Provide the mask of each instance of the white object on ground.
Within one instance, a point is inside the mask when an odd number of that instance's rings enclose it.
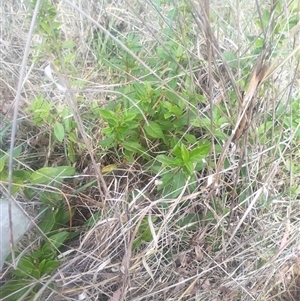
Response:
[[[11,253],[10,244],[10,236],[9,217],[8,213],[9,208],[9,204],[8,200],[0,199],[0,272],[7,257]],[[28,229],[30,225],[30,220],[15,203],[12,203],[11,209],[12,211],[12,218],[13,226],[12,224],[13,234],[13,241],[15,245]]]

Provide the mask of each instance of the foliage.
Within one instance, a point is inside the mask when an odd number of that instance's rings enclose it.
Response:
[[[149,244],[165,225],[183,232],[195,232],[200,228],[208,225],[218,228],[222,222],[227,223],[226,219],[233,207],[238,218],[237,207],[245,208],[249,192],[256,186],[256,180],[245,188],[243,181],[253,176],[245,166],[242,155],[248,145],[237,145],[237,156],[241,156],[236,175],[231,175],[224,180],[227,191],[217,192],[204,210],[200,209],[202,200],[195,207],[187,196],[198,193],[203,187],[203,183],[211,174],[234,125],[240,109],[239,99],[233,85],[227,85],[228,75],[222,68],[226,63],[233,74],[229,81],[237,80],[234,84],[242,95],[248,88],[251,70],[259,54],[268,46],[272,47],[271,59],[283,54],[287,33],[299,24],[299,9],[293,0],[288,20],[282,12],[283,1],[277,1],[273,12],[263,6],[258,18],[254,20],[255,28],[243,35],[249,45],[243,58],[240,51],[225,48],[214,57],[208,69],[206,59],[199,58],[194,48],[197,35],[192,25],[194,16],[192,2],[179,1],[176,7],[172,7],[173,1],[151,1],[158,12],[163,5],[171,6],[165,15],[160,15],[161,26],[159,36],[155,32],[149,31],[152,37],[145,41],[143,32],[137,27],[123,33],[122,26],[109,21],[103,21],[106,33],[97,28],[87,34],[92,40],[86,60],[95,59],[95,70],[104,73],[105,80],[113,82],[108,93],[114,98],[105,106],[99,105],[97,100],[84,101],[80,91],[74,88],[83,87],[90,81],[89,74],[83,79],[78,76],[78,66],[89,69],[77,54],[76,44],[62,29],[64,23],[60,21],[59,11],[54,1],[46,0],[42,5],[37,19],[36,36],[42,41],[35,45],[31,54],[32,61],[44,67],[44,61],[51,61],[50,68],[70,79],[70,91],[78,91],[73,97],[79,108],[72,108],[67,104],[52,99],[47,93],[36,93],[25,110],[38,141],[43,139],[47,142],[42,145],[48,154],[28,165],[25,154],[28,148],[27,143],[19,143],[12,153],[17,166],[12,172],[12,194],[20,194],[27,200],[37,199],[41,205],[41,216],[37,233],[38,243],[32,252],[24,255],[17,250],[18,260],[17,270],[11,272],[11,279],[2,287],[1,296],[4,300],[32,299],[41,286],[44,278],[52,274],[62,262],[57,256],[65,249],[66,242],[78,234],[71,229],[74,211],[63,191],[65,182],[76,188],[74,193],[87,191],[97,180],[79,186],[75,176],[75,165],[79,172],[91,162],[80,126],[74,121],[73,112],[78,110],[96,158],[102,163],[102,172],[110,175],[116,166],[129,163],[140,165],[149,178],[155,179],[154,187],[147,197],[153,206],[152,216],[140,218],[140,214],[133,205],[130,214],[126,211],[133,198],[128,194],[122,207],[112,213],[96,212],[84,225],[91,228],[101,219],[117,214],[131,216],[130,225],[137,234],[133,241],[132,252],[137,252]],[[289,140],[292,134],[295,141],[290,143],[296,147],[299,141],[299,98],[291,96],[288,103],[279,103],[271,114],[267,108],[263,119],[260,115],[249,129],[248,143],[272,147],[275,143],[274,156],[283,157],[287,147],[279,142]],[[9,178],[8,151],[2,144],[5,134],[9,131],[9,127],[0,130],[0,182],[7,183]],[[299,172],[292,153],[281,168],[294,176]],[[45,72],[48,84],[61,92],[65,92],[64,87]],[[217,95],[210,95],[209,86],[211,79],[216,85]],[[298,185],[292,185],[290,194],[297,195],[300,191]],[[259,115],[264,105],[257,104],[253,111]],[[271,156],[263,162],[268,167],[275,158]],[[270,206],[271,201],[262,199],[257,202]],[[215,251],[221,243],[217,241],[211,249]],[[212,13],[210,22],[216,22],[216,15]],[[225,160],[225,168],[229,167],[231,158]],[[30,1],[31,9],[36,5],[36,1]],[[141,24],[147,28],[147,22],[141,20]],[[273,32],[268,32],[271,23]],[[232,178],[236,183],[231,187]],[[272,24],[275,15],[276,24]],[[161,220],[168,215],[168,220]]]

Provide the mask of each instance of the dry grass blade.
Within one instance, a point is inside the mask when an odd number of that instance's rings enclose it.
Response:
[[[2,74],[1,78],[0,113],[4,123],[0,125],[0,195],[11,194],[29,216],[38,216],[31,229],[14,250],[16,259],[8,257],[0,277],[0,299],[6,301],[32,300],[131,301],[222,301],[264,301],[297,300],[300,293],[300,275],[299,154],[300,133],[299,54],[299,6],[297,2],[284,0],[266,1],[119,0],[109,1],[83,0],[77,3],[67,0],[54,1],[44,0],[38,15],[34,14],[34,6],[16,1],[10,5],[3,3],[3,36],[0,40]],[[17,103],[13,120],[6,108],[13,98],[20,99],[20,111]],[[29,70],[24,81],[25,68]]]

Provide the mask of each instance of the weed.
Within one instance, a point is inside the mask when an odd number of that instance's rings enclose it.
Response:
[[[91,1],[81,8],[66,0],[59,3],[48,0],[43,2],[38,15],[30,60],[34,76],[28,73],[28,102],[18,125],[20,130],[13,151],[12,196],[37,204],[40,212],[36,227],[31,230],[35,239],[26,250],[19,245],[14,250],[16,257],[7,258],[6,282],[1,288],[1,299],[6,300],[43,300],[44,296],[55,299],[59,290],[60,297],[93,300],[123,300],[206,300],[212,299],[249,300],[275,300],[280,291],[272,282],[286,287],[285,272],[292,269],[291,251],[295,259],[294,266],[299,264],[298,255],[290,250],[298,248],[298,170],[299,114],[298,71],[296,38],[299,30],[299,9],[297,1],[280,0],[273,3],[242,3],[198,1],[123,1],[98,3]],[[10,129],[8,125],[1,129],[0,180],[4,187],[9,181],[9,151],[6,141]],[[75,242],[74,255],[62,260],[60,255],[70,247],[70,241]],[[32,18],[31,11],[38,2],[30,0],[27,17]],[[65,287],[57,288],[62,276]],[[10,268],[16,262],[17,269]]]

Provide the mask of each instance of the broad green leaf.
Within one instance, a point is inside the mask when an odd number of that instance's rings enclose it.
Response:
[[[158,185],[157,188],[159,190],[163,189],[171,185],[171,184],[173,180],[174,175],[174,171],[172,170],[173,171],[168,171],[168,172],[162,175],[161,180],[161,184]]]
[[[157,123],[153,121],[149,121],[149,122],[148,126],[147,123],[144,127],[145,130],[148,135],[153,138],[160,138],[164,140],[165,140],[165,138],[162,130],[158,123]]]
[[[8,171],[6,170],[4,170],[0,172],[0,181],[7,182],[8,180]]]
[[[65,241],[68,237],[69,236],[69,232],[65,231],[61,231],[61,232],[55,234],[49,237],[50,242],[51,240],[51,245],[56,247],[57,248],[61,247],[61,246]]]
[[[148,242],[152,241],[153,237],[149,226],[148,226],[145,231],[141,234],[141,239],[147,242]]]
[[[42,28],[46,34],[50,36],[51,34],[51,29],[48,23],[43,21],[39,22],[39,24]]]
[[[135,119],[136,115],[137,114],[125,114],[124,119],[125,122],[130,121],[134,119]]]
[[[194,214],[188,214],[183,217],[180,217],[180,219],[178,219],[177,225],[181,228],[185,227],[183,228],[190,230],[194,230],[198,229],[201,220],[201,216],[202,215],[193,213]]]
[[[223,52],[223,55],[225,59],[229,66],[234,68],[238,68],[238,62],[236,53],[230,51],[227,51]]]
[[[13,274],[16,276],[24,278],[29,277],[28,275],[33,276],[34,276],[36,268],[33,262],[34,259],[29,257],[30,256],[22,256],[19,261],[18,264],[17,269],[13,271]]]
[[[74,60],[76,54],[75,53],[71,53],[65,56],[67,57],[64,57],[64,62],[65,64],[70,62]],[[84,83],[85,85],[84,81],[77,80],[73,80],[71,81],[71,85],[72,87],[76,86],[76,88],[79,87],[83,87]]]
[[[193,174],[191,174],[189,178],[189,182],[188,186],[189,192],[193,192],[197,190],[199,187],[199,182],[197,177],[194,172]],[[194,170],[196,169],[194,168],[193,168]]]
[[[75,134],[76,133],[70,132],[68,137],[70,141],[71,141],[76,144],[78,143],[78,139]]]
[[[44,203],[45,204],[53,206],[58,206],[56,205],[62,202],[60,202],[63,198],[61,192],[57,191],[44,191],[39,193],[39,197],[40,201]],[[56,185],[51,185],[54,186],[58,186]]]
[[[190,152],[190,158],[191,162],[196,163],[200,161],[205,158],[208,154],[210,149],[210,144],[206,143],[208,144],[205,144],[196,148]]]
[[[16,147],[13,151],[13,158],[17,158],[20,154],[22,150],[22,146],[20,145]]]
[[[256,49],[260,49],[264,46],[265,42],[265,40],[261,37],[259,37],[255,42],[255,47]]]
[[[188,161],[186,163],[185,161],[185,165],[184,167],[187,171],[189,175],[192,175],[194,171],[194,167],[192,162]]]
[[[1,130],[0,131],[0,144],[4,143],[3,142],[3,138],[7,137],[6,136],[6,134],[8,131],[12,126],[12,124],[10,123],[6,126],[4,127],[5,124],[3,123],[1,127],[3,129]]]
[[[43,274],[42,271],[45,265],[46,261],[46,259],[44,259],[39,263],[38,267],[38,271],[39,270],[41,274]]]
[[[133,85],[133,86],[138,96],[143,99],[144,98],[147,96],[147,93],[144,85],[136,82]]]
[[[8,161],[8,157],[9,158],[7,155],[3,155],[0,159],[0,172],[2,172],[2,169],[3,171],[5,165]]]
[[[57,251],[53,249],[54,248],[50,246],[49,243],[48,244],[44,244],[40,250],[40,253],[38,249],[37,252],[35,252],[37,258],[38,257],[43,258],[47,260],[53,260],[55,259],[57,255]],[[41,256],[38,256],[39,255]]]
[[[191,134],[186,134],[185,133],[184,138],[188,143],[193,144],[197,142],[197,138],[193,135]]]
[[[135,239],[132,245],[132,249],[133,251],[137,249],[142,243],[142,239],[140,237],[136,239]]]
[[[41,273],[42,275],[49,274],[50,274],[60,266],[61,262],[62,261],[56,260],[48,260],[50,261],[46,261],[44,266],[43,267],[42,271],[41,269]]]
[[[107,127],[102,129],[102,134],[109,135],[110,135],[115,133],[115,128],[113,127]]]
[[[73,164],[75,161],[76,160],[75,153],[74,145],[72,141],[69,141],[68,146],[68,157],[71,163]]]
[[[106,120],[112,120],[116,122],[118,122],[119,119],[113,111],[101,109],[100,111],[99,109],[99,112],[102,118]]]
[[[5,165],[8,161],[9,157],[9,153],[5,153],[4,151],[0,150],[0,153],[3,154],[0,159],[0,173],[4,168]],[[17,158],[20,154],[22,150],[22,146],[20,145],[16,147],[13,151],[13,158]]]
[[[114,147],[114,146],[116,143],[114,138],[112,137],[108,137],[106,138],[105,138],[99,142],[99,145],[103,147],[109,147],[107,148],[113,147]]]
[[[187,149],[184,144],[181,144],[181,155],[184,162],[187,163],[189,161],[190,157],[189,151]]]
[[[30,283],[32,283],[32,280],[20,279],[16,280],[10,280],[6,282],[2,287],[1,285],[0,296],[0,300],[7,301],[19,301],[26,292],[27,290],[31,289],[30,287]]]
[[[64,128],[62,124],[58,122],[56,122],[54,126],[54,134],[58,141],[61,142],[63,141],[65,134]]]
[[[181,192],[181,190],[184,186],[186,181],[187,175],[180,169],[176,169],[178,170],[173,170],[163,175],[161,179],[163,183],[157,187],[158,189],[159,190],[163,188],[162,195],[167,198],[169,199],[176,198]]]
[[[158,161],[165,165],[166,166],[182,166],[183,162],[182,159],[179,158],[169,157],[165,155],[159,155],[156,157],[157,161]]]
[[[28,181],[30,179],[31,173],[25,170],[16,170],[14,171],[13,172],[13,178],[14,180],[17,179],[23,182],[26,181]]]
[[[180,116],[182,114],[182,110],[177,106],[174,105],[167,101],[163,101],[162,100],[161,105],[167,109],[168,109],[169,113],[166,115],[168,116],[177,115],[175,116]]]
[[[63,48],[67,49],[75,47],[76,44],[75,41],[71,40],[67,40],[69,41],[65,41],[62,45],[62,49]]]
[[[135,152],[139,151],[140,152],[144,151],[144,149],[140,144],[139,142],[133,141],[124,141],[122,144],[125,149],[129,151]]]
[[[173,177],[172,185],[169,190],[168,192],[164,190],[164,195],[168,198],[176,198],[181,193],[183,188],[185,185],[187,177],[183,171],[177,171]]]
[[[66,210],[63,206],[59,206],[61,207],[56,208],[55,213],[55,217],[56,221],[55,226],[53,229],[53,230],[58,229],[65,225],[69,220],[70,218],[70,214],[69,210]],[[72,212],[71,212],[72,214],[74,213]]]
[[[178,158],[182,159],[181,145],[180,141],[179,143],[177,143],[172,151],[172,155],[173,154]]]
[[[50,208],[49,210],[47,210],[45,215],[41,219],[41,221],[38,226],[42,231],[45,234],[49,233],[53,228],[53,227],[55,224],[55,213],[50,211],[49,213]]]
[[[68,117],[64,118],[64,127],[66,132],[69,133],[70,133],[71,130],[73,125],[73,119],[71,117]]]
[[[75,167],[65,166],[60,166],[58,167],[44,167],[32,173],[31,177],[30,178],[31,183],[36,184],[48,184],[53,181],[54,182],[61,182],[65,177],[69,177],[75,174]]]
[[[115,164],[108,164],[110,165],[103,166],[101,170],[102,173],[105,174],[109,173],[117,169],[117,165]]]

